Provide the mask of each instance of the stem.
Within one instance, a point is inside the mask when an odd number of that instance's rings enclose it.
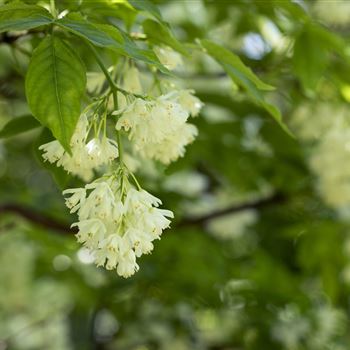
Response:
[[[129,171],[129,173],[134,181],[138,190],[141,191],[142,189],[137,179],[133,173]]]
[[[117,87],[114,82],[110,74],[104,64],[100,56],[94,46],[87,42],[87,43],[91,50],[94,55],[97,62],[104,74],[109,84],[112,91],[117,90]]]
[[[94,55],[98,64],[103,72],[109,84],[112,91],[118,91],[124,94],[125,95],[132,95],[138,98],[144,99],[148,96],[132,93],[130,92],[125,90],[117,85],[116,85],[107,69],[104,64],[100,56],[94,46],[87,42],[87,43]]]
[[[135,94],[128,92],[121,88],[116,85],[114,81],[103,62],[96,49],[92,45],[88,43],[88,44],[96,59],[96,60],[104,74],[110,86],[113,98],[114,108],[117,112],[118,108],[118,98],[117,93],[118,91],[124,94],[128,95],[132,95],[136,97],[142,98],[144,99],[145,97],[141,95]],[[126,168],[123,161],[123,146],[121,138],[121,134],[118,130],[116,131],[119,156],[119,160],[121,172],[121,186],[122,198],[124,195],[124,168]],[[135,183],[138,189],[141,190],[141,187],[136,178],[130,171],[129,172]]]
[[[55,0],[50,0],[50,9],[52,14],[55,19],[57,18],[57,12],[55,4]]]
[[[119,156],[120,164],[123,165],[123,146],[122,144],[120,132],[117,130],[116,129],[117,137],[117,141],[119,153]],[[115,91],[113,91],[113,97],[114,107],[117,111],[118,107],[118,103],[117,92]]]
[[[97,62],[104,74],[110,86],[111,91],[112,91],[114,106],[115,110],[118,110],[118,103],[117,92],[123,90],[118,87],[114,82],[111,76],[94,46],[89,43],[88,44],[95,57]],[[119,152],[119,160],[121,165],[123,165],[123,150],[120,133],[117,130],[117,141]]]

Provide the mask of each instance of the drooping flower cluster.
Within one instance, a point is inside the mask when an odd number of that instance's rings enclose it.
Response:
[[[343,214],[350,208],[350,169],[343,165],[350,162],[350,125],[348,121],[347,110],[334,104],[322,103],[318,103],[317,106],[309,105],[304,105],[297,110],[293,117],[293,123],[298,136],[305,142],[311,145],[308,158],[309,166],[317,177],[317,187],[320,194],[326,203]],[[328,118],[331,114],[334,118]]]
[[[82,188],[69,189],[64,191],[64,195],[71,195],[66,200],[66,204],[71,213],[78,213],[79,221],[72,225],[78,227],[79,231],[77,235],[78,241],[92,252],[97,266],[105,266],[108,270],[117,269],[117,273],[121,276],[128,277],[134,274],[139,268],[136,258],[153,250],[153,241],[160,238],[163,230],[169,226],[173,213],[168,210],[158,208],[162,201],[144,190],[133,187],[123,175],[113,176],[98,179]]]
[[[347,349],[347,345],[339,342],[339,337],[346,335],[346,314],[341,310],[333,307],[325,302],[315,305],[303,312],[300,309],[296,304],[287,304],[285,308],[278,311],[276,320],[271,330],[272,336],[285,350],[306,349],[314,350],[329,349],[336,349],[343,350]]]
[[[335,127],[330,129],[315,148],[315,152],[312,153],[309,160],[311,169],[318,175],[318,186],[321,194],[327,203],[328,204],[336,208],[350,207],[350,169],[344,165],[350,163],[350,127],[338,128]]]
[[[86,181],[90,181],[93,176],[93,170],[104,164],[110,163],[110,162],[118,157],[118,147],[115,141],[106,137],[104,132],[102,136],[97,135],[89,141],[88,139],[90,126],[89,125],[88,118],[83,114],[78,121],[76,129],[71,139],[70,143],[72,154],[67,153],[59,142],[60,141],[55,140],[40,146],[39,149],[43,151],[43,155],[44,160],[62,166],[67,172],[80,177]]]
[[[95,172],[106,174],[82,188],[67,189],[62,193],[68,196],[65,202],[71,213],[78,213],[78,220],[73,226],[78,228],[77,238],[91,253],[96,264],[110,270],[115,269],[120,276],[129,277],[139,269],[136,258],[153,250],[153,240],[159,239],[164,229],[168,227],[173,216],[171,211],[158,208],[162,201],[142,189],[131,171],[135,171],[140,161],[156,160],[168,164],[184,155],[186,146],[194,140],[198,132],[195,126],[187,122],[190,116],[197,117],[203,105],[195,95],[193,90],[175,90],[168,93],[168,86],[164,94],[160,81],[155,77],[154,85],[159,91],[155,92],[151,89],[152,97],[144,95],[139,72],[132,62],[126,61],[126,68],[118,78],[119,87],[111,82],[112,77],[107,77],[111,88],[86,107],[79,121],[70,143],[71,155],[56,140],[40,146],[45,160],[62,167],[68,172],[79,176],[86,182],[91,182]],[[160,59],[170,70],[182,63],[181,56],[165,46],[157,51]],[[107,137],[107,116],[118,116],[115,127],[116,141]],[[123,141],[122,131],[126,131],[130,142],[126,142],[125,153],[122,146]],[[128,182],[128,175],[135,182],[137,189]],[[118,157],[117,166],[111,162]],[[98,88],[104,88],[101,83]]]
[[[195,138],[198,132],[195,126],[187,122],[190,115],[197,116],[202,106],[201,100],[192,95],[192,90],[184,90],[179,92],[172,92],[166,95],[161,96],[155,100],[144,100],[139,98],[134,100],[123,112],[116,125],[117,130],[123,129],[129,132],[129,138],[132,142],[135,149],[138,152],[144,157],[157,160],[165,164],[172,162],[183,156],[185,152],[185,146],[192,142]]]

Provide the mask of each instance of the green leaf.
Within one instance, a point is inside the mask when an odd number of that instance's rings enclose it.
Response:
[[[137,59],[156,66],[163,71],[166,72],[168,71],[162,66],[154,53],[150,50],[140,49],[127,35],[127,34],[120,31],[114,26],[105,24],[94,24],[85,20],[81,15],[75,13],[58,20],[56,23],[63,28],[87,40],[96,46],[108,48],[115,51],[121,55],[125,55],[134,59]]]
[[[84,19],[79,13],[73,13],[65,17],[56,21],[56,24],[69,31],[83,38],[89,40],[93,44],[97,46],[114,48],[121,53],[123,53],[123,45],[122,47],[123,40],[122,36],[117,28],[110,25],[100,25],[100,27]]]
[[[9,31],[13,31],[28,30],[33,28],[51,23],[53,19],[51,15],[47,10],[42,7],[34,5],[28,5],[20,3],[12,3],[14,4],[5,5],[0,7],[0,32]]]
[[[156,6],[151,2],[147,0],[137,1],[139,0],[129,0],[128,2],[136,9],[140,11],[144,11],[154,16],[157,20],[162,21],[162,17],[160,12],[157,6]]]
[[[307,25],[297,37],[294,44],[293,65],[293,70],[306,90],[311,89],[311,90],[315,89],[329,62],[329,57],[328,53],[329,45],[329,38],[322,35],[312,25]]]
[[[70,153],[70,140],[73,133],[80,114],[81,106],[81,99],[85,90],[86,80],[86,74],[84,65],[73,49],[67,43],[56,37],[52,36],[47,36],[34,51],[29,66],[25,82],[26,94],[29,106],[33,114],[44,126],[48,127],[66,150]]]
[[[201,40],[202,46],[206,49],[207,53],[211,56],[220,64],[235,83],[245,89],[248,94],[254,101],[268,112],[290,136],[293,136],[291,132],[285,124],[283,123],[281,113],[277,108],[266,101],[262,91],[269,91],[275,88],[263,82],[253,73],[251,69],[242,62],[239,57],[227,49],[216,44],[208,40]]]
[[[226,66],[230,67],[230,73],[236,77],[236,83],[241,86],[247,82],[252,83],[257,89],[269,91],[274,90],[274,87],[263,82],[254,74],[252,70],[243,63],[239,57],[229,50],[206,39],[200,41],[202,45],[206,50],[209,55],[211,56],[221,64],[226,64]]]
[[[9,121],[0,131],[0,138],[6,138],[11,137],[24,132],[31,130],[35,128],[40,127],[40,123],[35,119],[31,116],[27,115],[29,116],[23,116],[15,118]]]
[[[188,53],[183,44],[177,40],[168,28],[164,25],[151,19],[147,19],[142,23],[144,31],[147,36],[148,40],[156,44],[164,44],[171,47],[175,50],[181,53],[181,54],[188,55]]]

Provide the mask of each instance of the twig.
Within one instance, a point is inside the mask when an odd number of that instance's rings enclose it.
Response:
[[[7,213],[13,213],[18,215],[26,219],[31,222],[39,225],[46,228],[63,233],[68,234],[76,233],[77,232],[76,228],[70,228],[70,225],[61,222],[43,213],[39,213],[33,209],[19,204],[10,203],[8,204],[4,204],[0,205],[0,215]]]
[[[281,194],[276,194],[272,196],[267,198],[266,198],[237,205],[233,205],[225,208],[214,211],[204,215],[191,218],[186,218],[178,222],[174,227],[180,227],[194,225],[200,225],[204,224],[208,221],[219,217],[234,213],[248,209],[260,209],[267,206],[282,203],[287,199]]]
[[[283,203],[286,199],[282,194],[276,194],[270,197],[238,205],[234,205],[223,209],[217,210],[205,215],[192,218],[185,218],[174,224],[174,228],[190,226],[200,226],[213,219],[233,213],[248,209],[261,209],[271,205]],[[9,203],[11,204],[4,204],[0,205],[0,214],[13,213],[18,215],[37,225],[68,235],[77,233],[77,227],[70,228],[70,224],[61,222],[43,213],[37,212],[35,209],[18,204]]]

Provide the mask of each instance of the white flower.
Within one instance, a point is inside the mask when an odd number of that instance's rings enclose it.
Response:
[[[116,269],[118,274],[125,277],[129,277],[139,269],[136,258],[149,253],[153,250],[153,240],[159,239],[164,229],[169,227],[170,223],[169,218],[174,218],[171,211],[158,208],[161,203],[160,199],[143,190],[137,190],[123,177],[123,185],[114,177],[110,177],[105,181],[99,179],[83,188],[65,190],[64,194],[71,195],[66,200],[66,204],[71,211],[77,212],[79,219],[73,226],[78,226],[77,240],[90,250],[94,256],[95,262],[98,266],[104,266],[108,269]]]
[[[114,159],[118,157],[119,153],[117,143],[113,140],[103,136],[102,140],[95,138],[91,140],[87,143],[85,147],[87,152],[88,158],[90,161],[91,166],[95,168],[102,164],[105,164],[110,162]]]
[[[80,229],[77,235],[78,242],[84,243],[87,248],[91,249],[97,246],[104,238],[106,231],[106,229],[102,221],[94,218],[95,219],[89,219],[80,221],[76,223],[72,224],[72,227],[76,226]]]
[[[194,90],[182,90],[178,92],[178,103],[186,110],[190,113],[192,117],[196,117],[197,116],[204,105],[200,100],[200,99],[193,95],[194,94]]]
[[[132,250],[128,250],[123,254],[121,255],[119,260],[118,262],[117,273],[121,276],[125,277],[126,278],[131,276],[140,269],[136,261],[136,256],[134,251]]]
[[[150,253],[153,250],[152,237],[149,237],[149,234],[138,229],[132,228],[126,232],[124,237],[126,238],[134,249],[136,257],[140,257],[141,255]]]
[[[167,138],[158,143],[153,143],[149,142],[142,147],[141,154],[148,158],[155,159],[165,164],[168,164],[172,162],[177,160],[179,157],[183,157],[185,153],[185,146],[193,142],[195,138],[198,134],[197,128],[191,124],[187,123],[183,125]]]
[[[154,51],[157,56],[159,60],[167,69],[172,70],[176,69],[177,67],[182,65],[183,63],[181,55],[167,46],[156,46],[155,48],[154,46]]]
[[[98,135],[86,143],[89,131],[89,124],[86,116],[82,115],[77,124],[76,129],[71,139],[70,144],[72,154],[71,155],[66,152],[57,140],[48,143],[40,146],[39,149],[44,151],[43,156],[44,160],[62,167],[68,172],[80,177],[86,181],[90,181],[93,175],[93,170],[104,164],[108,164],[114,159],[118,157],[118,147],[116,142],[103,135],[100,139]]]
[[[146,191],[144,190],[139,190],[139,191],[133,188],[131,188],[128,192],[127,197],[125,201],[125,204],[127,209],[131,208],[131,210],[136,210],[140,208],[141,206],[145,206],[149,207],[154,206],[158,207],[162,203],[160,199],[152,195]]]
[[[51,142],[44,144],[39,147],[39,150],[43,150],[43,155],[42,155],[45,161],[49,161],[51,163],[57,162],[60,158],[61,159],[65,151],[64,149],[59,142],[59,141],[56,140]]]
[[[162,209],[155,208],[151,208],[146,212],[144,212],[140,218],[145,230],[152,235],[155,239],[159,239],[161,234],[164,229],[169,227],[171,221],[167,217],[173,218],[173,214],[171,211]]]
[[[198,113],[196,107],[192,106],[192,111],[185,109],[178,101],[181,95],[175,91],[165,95],[163,95],[152,101],[146,101],[142,99],[137,99],[130,105],[126,109],[118,120],[116,126],[117,130],[123,129],[129,133],[129,137],[135,150],[140,153],[143,157],[157,160],[166,164],[176,160],[185,154],[185,146],[192,142],[197,135],[197,130],[195,126],[186,123],[190,113]]]
[[[71,197],[67,198],[65,202],[66,206],[70,209],[70,213],[72,213],[76,212],[84,201],[86,197],[86,192],[85,188],[79,188],[75,189],[70,189],[63,191],[63,195],[67,194],[71,194]]]

